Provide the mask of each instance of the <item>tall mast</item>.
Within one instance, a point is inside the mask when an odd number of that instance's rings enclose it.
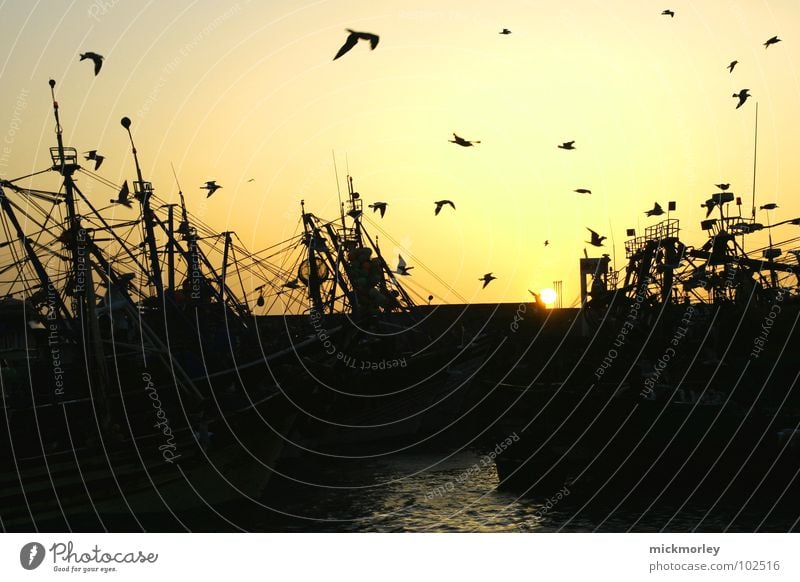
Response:
[[[757,145],[758,119],[758,102],[756,102],[755,107],[755,119],[754,142],[754,154],[753,173],[752,196],[752,219],[755,220],[755,215],[756,207],[755,202],[756,180]]]
[[[147,246],[152,277],[151,278],[156,288],[157,297],[163,297],[163,283],[161,279],[161,271],[158,256],[153,225],[153,212],[150,207],[150,198],[153,192],[152,183],[144,181],[139,162],[137,152],[130,129],[131,121],[128,117],[123,117],[120,122],[127,132],[131,143],[137,174],[137,179],[134,183],[135,196],[141,204],[145,233],[145,242]]]
[[[75,206],[75,186],[71,175],[79,168],[77,161],[77,151],[73,148],[64,148],[58,105],[54,93],[55,81],[51,79],[50,83],[56,127],[57,147],[51,149],[51,158],[53,162],[53,169],[60,172],[64,180],[65,201],[67,208],[67,233],[64,240],[71,252],[73,267],[72,273],[73,283],[74,310],[73,315],[79,322],[81,333],[79,340],[87,361],[88,376],[93,385],[92,394],[98,408],[102,427],[107,428],[111,421],[106,394],[107,380],[107,371],[98,320],[95,313],[95,305],[96,299],[94,290],[93,269],[89,255],[93,248],[93,243],[86,230],[82,228]]]
[[[67,210],[66,231],[64,241],[70,252],[72,265],[73,283],[73,317],[79,317],[83,315],[86,307],[85,276],[87,268],[86,255],[86,234],[81,232],[80,219],[77,215],[75,207],[75,193],[72,175],[79,167],[77,160],[77,151],[73,148],[65,148],[62,135],[63,131],[60,122],[59,107],[54,94],[55,80],[51,79],[49,83],[51,91],[56,128],[57,147],[50,150],[53,169],[59,172],[63,178],[65,201]]]

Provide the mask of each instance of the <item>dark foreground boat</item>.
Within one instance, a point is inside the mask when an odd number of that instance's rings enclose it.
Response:
[[[663,221],[627,242],[628,260],[624,282],[616,288],[608,257],[580,260],[585,292],[583,307],[571,317],[528,316],[522,324],[530,355],[485,380],[485,387],[503,388],[494,440],[515,432],[520,440],[496,455],[500,486],[547,497],[567,485],[582,501],[596,501],[612,508],[618,504],[650,505],[669,500],[729,501],[770,506],[796,499],[800,476],[800,367],[794,354],[798,340],[797,324],[799,315],[797,250],[784,251],[797,241],[794,237],[774,244],[771,228],[727,213],[732,194],[718,194],[720,218],[703,221],[710,239],[697,249],[679,241],[677,220]],[[770,228],[769,245],[745,253],[747,235]],[[800,220],[794,219],[772,225],[796,228]],[[558,338],[558,346],[540,341],[542,337]]]
[[[134,147],[137,176],[131,196],[126,182],[111,205],[129,209],[135,201],[141,213],[133,220],[107,219],[77,186],[75,173],[110,184],[79,165],[77,151],[63,145],[58,106],[54,100],[57,146],[51,149],[52,168],[62,179],[61,189],[49,192],[26,185],[30,177],[0,182],[0,203],[5,233],[3,279],[5,295],[0,311],[3,348],[0,429],[0,528],[70,530],[78,523],[88,530],[102,530],[110,520],[123,519],[123,529],[138,529],[156,517],[165,529],[181,529],[204,515],[225,523],[221,507],[228,501],[260,503],[259,498],[269,480],[296,415],[272,379],[269,368],[298,348],[289,344],[268,354],[259,353],[259,330],[247,302],[233,290],[233,272],[242,277],[229,257],[237,251],[230,233],[200,235],[181,198],[179,217],[174,204],[156,208],[153,185],[143,179]],[[222,261],[215,263],[203,245],[205,240],[222,241]],[[130,137],[130,119],[121,120]]]

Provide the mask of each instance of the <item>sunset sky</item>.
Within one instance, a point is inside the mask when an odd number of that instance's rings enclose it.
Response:
[[[565,307],[578,296],[578,260],[584,253],[589,227],[609,237],[605,251],[616,255],[616,268],[623,268],[625,230],[655,223],[643,213],[656,202],[676,201],[685,241],[702,245],[700,204],[724,181],[749,207],[753,185],[753,139],[756,101],[759,107],[757,203],[778,202],[771,220],[800,217],[800,5],[797,0],[566,0],[562,2],[431,0],[280,0],[235,2],[97,0],[49,2],[0,1],[0,177],[8,179],[50,166],[47,147],[55,145],[48,79],[55,78],[67,145],[107,156],[101,174],[116,183],[136,178],[128,140],[118,120],[129,115],[144,172],[163,199],[178,195],[169,163],[174,164],[191,211],[220,230],[235,230],[251,249],[260,249],[293,235],[303,198],[309,212],[333,218],[339,213],[333,158],[335,152],[342,190],[347,166],[366,204],[379,200],[389,202],[385,219],[369,215],[404,248],[383,240],[381,247],[392,265],[399,249],[414,270],[414,283],[437,294],[436,302],[456,300],[420,268],[420,260],[471,302],[529,300],[527,289],[539,290],[563,279]],[[347,36],[345,27],[379,34],[381,42],[373,52],[364,41],[338,60],[331,60]],[[91,63],[78,58],[88,50],[106,56],[101,73],[95,78]],[[447,142],[453,132],[482,143],[468,149]],[[224,186],[208,202],[200,186],[209,179]],[[452,199],[458,207],[434,216],[434,200]],[[739,110],[732,95],[745,88],[753,95]],[[499,278],[482,291],[478,278],[490,270]],[[555,146],[574,139],[577,150],[564,152]],[[766,49],[762,44],[775,34],[783,41]],[[576,188],[591,188],[591,197],[573,193]],[[725,68],[734,59],[739,61],[732,74]],[[122,208],[119,215],[134,218],[135,212]],[[105,203],[107,190],[95,195]],[[675,18],[660,15],[668,7]]]

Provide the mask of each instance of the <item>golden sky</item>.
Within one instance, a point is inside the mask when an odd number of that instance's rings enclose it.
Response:
[[[250,249],[262,248],[293,235],[303,198],[309,211],[333,218],[339,211],[332,152],[336,154],[341,186],[347,165],[365,202],[383,200],[390,204],[380,226],[402,244],[407,263],[422,261],[470,301],[518,301],[559,279],[564,281],[564,305],[574,304],[578,294],[578,265],[590,227],[609,237],[606,249],[623,268],[625,228],[642,229],[656,221],[643,215],[656,202],[676,201],[686,241],[702,245],[700,204],[724,181],[749,205],[753,184],[753,130],[756,101],[759,106],[757,203],[778,202],[773,219],[800,217],[800,82],[800,4],[795,0],[573,0],[557,1],[279,0],[220,3],[208,0],[159,2],[99,1],[0,2],[0,177],[11,178],[50,166],[47,148],[54,144],[48,78],[56,79],[66,143],[81,151],[96,149],[107,157],[101,173],[116,183],[135,178],[129,144],[118,119],[129,115],[144,172],[163,199],[178,195],[169,164],[174,163],[191,211],[220,230],[235,230]],[[363,42],[336,62],[331,59],[346,38],[345,28],[373,32],[382,38],[374,52]],[[419,267],[413,282],[436,293],[437,301],[455,301]],[[90,50],[106,56],[99,77],[77,55]],[[434,199],[451,198],[458,208],[433,216]],[[483,142],[470,149],[447,143],[453,133]],[[224,186],[208,202],[199,186],[212,179]],[[747,87],[753,97],[738,111],[732,94]],[[399,250],[385,239],[380,245],[392,265]],[[477,279],[490,270],[499,278],[483,291]],[[557,144],[575,139],[576,151],[559,150]],[[783,41],[765,50],[763,42],[775,34]],[[591,188],[591,197],[573,193],[575,188]],[[725,67],[734,59],[740,61],[731,74]],[[675,18],[660,15],[664,8],[674,9]]]

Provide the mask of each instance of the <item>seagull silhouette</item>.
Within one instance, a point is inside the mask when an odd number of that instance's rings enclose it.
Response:
[[[730,73],[732,73],[734,68],[738,63],[738,60],[734,60],[730,62],[730,63],[727,67]]]
[[[369,41],[371,50],[374,50],[378,44],[379,40],[379,36],[370,33],[362,32],[357,32],[350,29],[345,29],[350,33],[346,40],[333,59],[334,60],[338,59],[352,49],[361,39]]]
[[[408,267],[406,262],[401,255],[398,255],[398,264],[396,269],[394,272],[399,275],[410,276],[410,270],[415,267]]]
[[[454,143],[463,147],[470,147],[478,143],[482,143],[478,140],[467,140],[461,137],[454,133],[453,132],[454,140],[447,140],[451,143]]]
[[[545,240],[544,242],[544,246],[546,247],[549,246],[550,243],[549,240]]]
[[[581,194],[590,194],[592,193],[590,189],[580,188],[579,189],[575,189],[574,192]]]
[[[714,185],[722,191],[725,192],[729,189],[730,185],[729,183],[720,183]]]
[[[654,207],[650,210],[649,210],[644,213],[648,216],[659,216],[663,214],[664,214],[663,208],[662,208],[658,202],[655,202]]]
[[[749,89],[743,89],[738,93],[733,94],[732,97],[740,99],[735,109],[740,108],[751,95],[749,93]]]
[[[93,60],[94,66],[94,73],[96,77],[101,70],[102,64],[104,57],[96,53],[92,52],[88,52],[80,54],[80,61],[87,59]]]
[[[777,208],[779,208],[778,207],[777,203],[768,203],[759,207],[762,210],[773,210]]]
[[[208,190],[207,199],[219,189],[223,187],[219,185],[214,181],[207,181],[204,185],[199,188]]]
[[[714,209],[717,204],[717,202],[713,196],[710,198],[704,203],[699,206],[704,207],[707,209],[706,215],[706,218],[708,218]]]
[[[772,45],[776,44],[782,40],[777,37],[778,36],[773,36],[764,43],[765,49]]]
[[[255,178],[252,178],[247,181],[248,183],[256,181],[255,180]]]
[[[127,208],[131,208],[131,202],[129,196],[129,190],[128,181],[126,180],[123,185],[118,194],[118,199],[111,199],[110,202],[116,204],[120,204],[126,206]]]
[[[87,152],[83,152],[86,154],[85,160],[91,160],[95,161],[95,165],[94,170],[97,171],[105,159],[104,156],[97,154],[97,150],[92,150]]]
[[[493,280],[497,279],[491,272],[486,274],[481,278],[479,278],[479,281],[483,281],[483,287],[481,288],[486,288],[487,285]]]
[[[441,211],[443,207],[443,206],[448,205],[452,207],[455,211],[456,207],[455,205],[452,201],[448,200],[440,200],[435,202],[436,207],[435,210],[435,215],[438,215]]]
[[[592,245],[599,247],[603,246],[603,241],[608,237],[604,236],[600,236],[598,233],[587,227],[587,229],[591,234],[591,241],[585,241]]]
[[[499,34],[504,35],[508,35],[512,33],[509,29],[505,28],[503,28],[499,33]]]
[[[387,204],[389,203],[383,202],[376,202],[367,206],[373,209],[373,212],[379,211],[382,219],[385,215]]]
[[[575,141],[573,139],[572,141],[564,142],[556,147],[566,150],[573,150],[575,149],[574,145]]]
[[[665,10],[663,10],[661,14],[664,15],[671,16],[669,17],[674,18],[675,13],[671,10],[667,9]]]

